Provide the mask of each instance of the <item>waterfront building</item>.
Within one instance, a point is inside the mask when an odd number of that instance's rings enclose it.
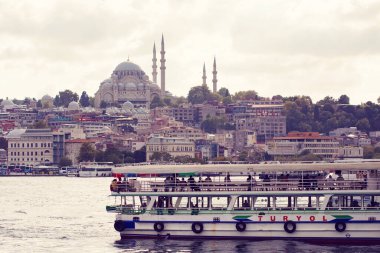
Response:
[[[338,152],[338,158],[341,159],[345,160],[346,159],[363,159],[363,155],[364,155],[362,147],[358,147],[347,146],[343,147],[339,147]]]
[[[287,136],[283,137],[274,137],[271,141],[267,142],[268,146],[268,154],[274,156],[275,159],[282,157],[292,157],[300,154],[305,151],[308,151],[313,154],[321,157],[325,159],[333,159],[337,158],[338,154],[339,146],[339,142],[332,137],[326,136],[322,136],[316,132],[290,132]]]
[[[70,133],[58,132],[53,132],[53,162],[54,164],[58,164],[65,155],[65,141],[70,139]]]
[[[50,129],[15,129],[8,133],[6,137],[8,141],[8,164],[20,165],[33,166],[38,165],[53,164],[53,134]]]
[[[157,135],[153,135],[148,138],[146,145],[146,160],[149,161],[151,160],[151,156],[156,152],[161,152],[161,153],[165,152],[170,154],[174,158],[180,156],[188,156],[194,159],[195,146],[194,142],[190,141],[186,138],[174,137],[168,137]]]
[[[0,149],[0,165],[5,165],[7,162],[7,151],[4,149]]]

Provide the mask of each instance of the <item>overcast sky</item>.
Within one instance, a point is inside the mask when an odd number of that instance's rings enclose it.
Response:
[[[151,79],[152,47],[155,40],[158,51],[162,32],[164,34],[167,59],[166,88],[175,95],[186,95],[190,87],[201,84],[203,61],[206,65],[209,87],[212,87],[212,60],[216,55],[218,70],[218,87],[226,87],[232,92],[254,89],[262,96],[269,97],[279,94],[284,96],[299,95],[310,95],[315,101],[327,96],[338,97],[342,94],[347,94],[353,103],[376,101],[380,94],[380,1],[351,1],[347,0],[303,1],[262,0],[232,1],[190,1],[102,0],[22,1],[0,0],[0,98],[17,98],[32,97],[41,98],[44,94],[55,95],[61,90],[70,89],[80,94],[85,89],[92,97],[99,87],[100,82],[109,77],[117,64],[128,59],[141,66]]]

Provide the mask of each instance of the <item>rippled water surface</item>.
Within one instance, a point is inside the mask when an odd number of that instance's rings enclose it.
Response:
[[[210,240],[206,241],[154,240],[132,240],[121,244],[117,242],[119,235],[113,228],[114,215],[106,213],[105,208],[106,204],[111,202],[107,198],[110,178],[76,178],[54,177],[0,177],[0,252],[131,252],[258,252],[262,253],[273,252],[307,252],[311,253],[328,252],[340,253],[361,252],[380,252],[380,246],[374,246],[318,245],[292,241],[261,241],[257,242],[243,241],[224,241]]]

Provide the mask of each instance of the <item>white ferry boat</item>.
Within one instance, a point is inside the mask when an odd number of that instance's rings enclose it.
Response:
[[[228,164],[206,165],[153,165],[118,167],[112,169],[117,178],[111,183],[111,196],[115,197],[116,205],[106,207],[108,211],[116,214],[114,228],[121,234],[121,239],[138,238],[154,238],[158,237],[171,238],[250,239],[297,239],[326,242],[330,241],[359,242],[380,241],[380,187],[379,178],[380,162],[363,162],[349,163],[299,163],[277,164]]]
[[[111,177],[112,175],[112,170],[114,166],[112,162],[83,162],[79,164],[78,175],[80,177]]]

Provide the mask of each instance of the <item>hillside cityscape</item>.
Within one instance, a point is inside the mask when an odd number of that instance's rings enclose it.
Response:
[[[170,93],[165,82],[166,62],[164,37],[162,36],[160,51],[159,68],[157,62],[156,44],[153,45],[152,71],[152,79],[136,64],[129,60],[119,63],[110,76],[100,83],[98,91],[92,96],[85,91],[79,94],[64,88],[57,94],[46,95],[41,98],[8,99],[3,97],[0,101],[0,163],[4,169],[10,166],[14,169],[44,165],[69,166],[88,161],[107,162],[118,164],[148,162],[203,163],[212,162],[230,162],[235,161],[253,163],[268,161],[313,161],[345,159],[380,158],[380,105],[370,102],[357,105],[350,104],[350,98],[343,94],[338,98],[327,97],[314,103],[309,96],[284,97],[278,94],[270,98],[261,97],[255,90],[241,91],[231,94],[227,87],[218,88],[217,61],[213,58],[211,90],[208,85],[206,66],[203,66],[202,81],[201,85],[192,87],[188,92],[187,97],[178,97]]]

